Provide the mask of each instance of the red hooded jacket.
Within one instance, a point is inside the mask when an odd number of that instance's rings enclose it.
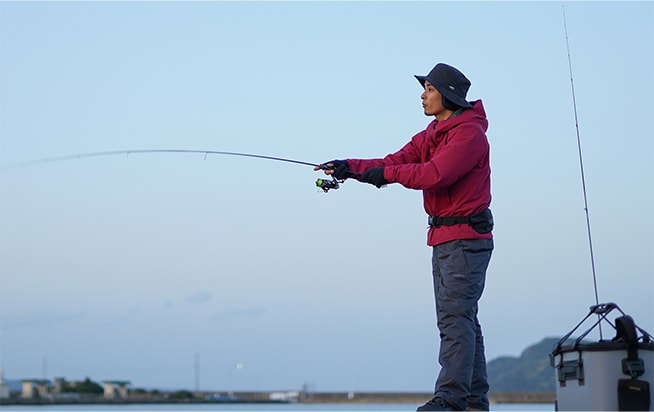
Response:
[[[372,167],[384,167],[384,178],[390,183],[399,183],[408,188],[423,191],[424,209],[429,216],[466,216],[480,212],[490,206],[491,199],[490,184],[489,144],[486,135],[488,123],[481,99],[471,103],[473,107],[464,111],[460,115],[441,121],[433,120],[425,130],[418,133],[400,150],[381,159],[347,159],[350,169],[355,172],[361,173]],[[452,226],[429,227],[427,245],[433,246],[457,239],[492,239],[492,233],[480,234],[467,224],[457,224]]]

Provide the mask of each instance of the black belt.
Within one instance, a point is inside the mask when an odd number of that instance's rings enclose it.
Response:
[[[439,216],[428,216],[428,222],[429,226],[437,227],[444,226],[452,226],[458,224],[470,224],[470,216],[447,216],[443,217]]]
[[[428,216],[428,222],[429,226],[438,228],[442,226],[451,226],[459,224],[467,224],[471,226],[479,233],[483,234],[491,232],[494,225],[491,211],[487,208],[481,212],[467,216]]]

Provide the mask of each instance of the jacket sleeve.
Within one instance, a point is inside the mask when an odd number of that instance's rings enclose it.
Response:
[[[419,163],[420,161],[419,141],[425,138],[425,132],[423,131],[414,136],[408,143],[397,152],[390,154],[383,158],[373,159],[346,159],[351,170],[358,173],[364,173],[367,169],[375,167],[386,167],[395,165],[399,165],[411,163]]]
[[[438,147],[433,157],[425,163],[396,164],[385,167],[384,176],[390,183],[399,183],[408,188],[420,190],[438,190],[448,187],[470,172],[484,157],[488,153],[489,145],[484,130],[476,125],[462,125],[451,131],[451,136]]]

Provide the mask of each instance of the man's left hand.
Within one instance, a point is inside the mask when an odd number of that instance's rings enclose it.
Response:
[[[389,183],[384,177],[384,167],[377,167],[375,168],[371,168],[362,173],[360,177],[360,181],[371,184],[379,188]]]

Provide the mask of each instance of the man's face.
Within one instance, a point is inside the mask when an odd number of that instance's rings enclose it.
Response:
[[[425,89],[421,96],[424,114],[428,116],[435,116],[439,120],[447,119],[452,112],[444,107],[442,103],[442,94],[428,81],[424,82]]]

